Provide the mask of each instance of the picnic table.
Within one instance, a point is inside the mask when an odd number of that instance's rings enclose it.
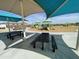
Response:
[[[9,32],[7,35],[7,39],[8,38],[12,40],[14,40],[14,37],[19,36],[19,37],[23,37],[23,32],[21,31],[11,31],[13,32]]]
[[[33,48],[36,48],[36,42],[41,42],[42,44],[42,48],[40,49],[44,50],[44,43],[47,42],[49,43],[50,39],[49,36],[51,36],[51,41],[52,45],[51,43],[52,49],[52,50],[54,53],[57,48],[57,46],[54,36],[52,36],[48,33],[42,33],[36,37],[34,41],[32,41],[31,45],[33,45]]]

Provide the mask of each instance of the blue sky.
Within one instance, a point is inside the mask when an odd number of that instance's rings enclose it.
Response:
[[[30,15],[24,18],[27,20],[28,20],[28,22],[32,24],[32,23],[44,21],[46,18],[46,14],[44,13],[38,13]]]
[[[58,16],[52,17],[48,19],[47,20],[52,22],[54,24],[59,24],[64,23],[62,24],[67,23],[74,23],[79,22],[79,13],[69,13],[71,14],[66,14]],[[32,14],[24,18],[29,21],[26,21],[31,24],[37,22],[41,22],[45,20],[46,20],[46,16],[47,15],[43,12],[40,13]],[[0,16],[7,16],[11,17],[9,16],[13,17],[17,16],[15,17],[22,17],[13,13],[7,12],[0,10]],[[3,21],[0,21],[0,23],[3,23]],[[6,22],[5,21],[5,23],[6,23]]]
[[[59,24],[70,23],[74,23],[79,22],[79,13],[69,13],[71,14],[66,14],[58,16],[52,17],[46,20],[53,22],[51,23],[55,24]],[[28,23],[32,23],[30,24],[37,22],[39,22],[40,20],[40,22],[45,20],[46,18],[46,14],[44,13],[35,13],[37,14],[33,14],[29,16],[28,16],[24,18],[28,20]]]

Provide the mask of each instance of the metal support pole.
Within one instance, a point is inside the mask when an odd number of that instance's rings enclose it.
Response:
[[[10,29],[9,18],[7,18],[8,29],[10,33]]]
[[[77,39],[76,50],[79,50],[79,25],[78,27],[78,34]]]
[[[26,37],[24,26],[24,15],[23,4],[23,0],[19,0],[21,11],[22,19],[23,25],[22,23],[23,27],[22,25],[23,30],[24,38]]]

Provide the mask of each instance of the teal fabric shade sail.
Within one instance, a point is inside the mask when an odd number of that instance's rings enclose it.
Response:
[[[17,15],[13,13],[1,10],[0,11],[0,21],[11,21],[14,22],[21,21],[21,16]],[[7,19],[8,17],[8,20]]]
[[[57,16],[67,14],[75,13],[79,13],[79,0],[67,0],[66,4],[63,6],[61,6],[63,7],[59,9],[56,13],[52,14],[52,16]]]
[[[63,5],[66,0],[34,0],[34,1],[41,6],[39,7],[43,7],[42,8],[45,12],[47,14],[47,18],[51,16],[59,7]]]

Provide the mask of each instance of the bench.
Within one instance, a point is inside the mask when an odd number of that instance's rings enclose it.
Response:
[[[8,39],[14,40],[14,37],[18,36],[23,37],[23,32],[21,31],[12,31],[14,32],[10,32],[7,34],[7,38],[10,38]]]

